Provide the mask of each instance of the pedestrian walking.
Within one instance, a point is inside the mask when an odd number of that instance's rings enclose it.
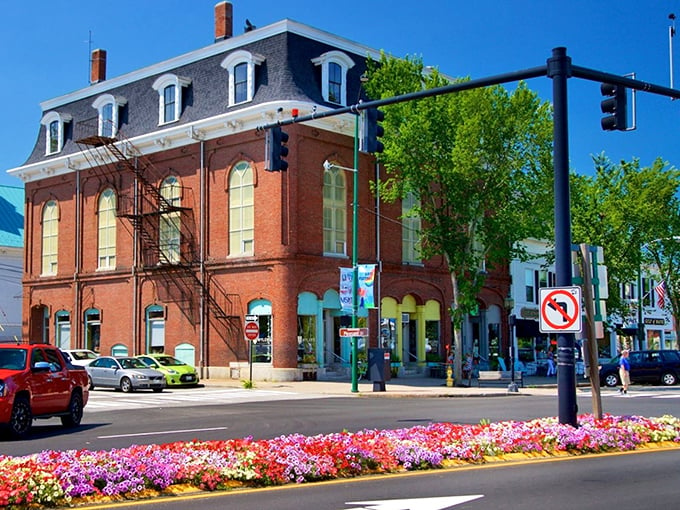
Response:
[[[628,358],[629,354],[629,349],[624,349],[621,354],[619,362],[619,375],[621,382],[621,387],[619,390],[621,394],[627,394],[628,388],[630,384],[630,363]]]
[[[463,374],[464,379],[468,379],[468,387],[471,386],[472,373],[473,367],[473,359],[470,353],[466,353],[465,356],[464,364],[462,368]]]
[[[552,347],[551,346],[548,352],[547,360],[548,366],[546,376],[550,377],[556,375],[556,370],[554,358],[554,353],[552,349]]]

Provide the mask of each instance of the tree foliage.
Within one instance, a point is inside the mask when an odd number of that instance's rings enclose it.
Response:
[[[603,247],[608,271],[609,289],[608,311],[624,316],[632,312],[630,305],[620,299],[621,284],[636,282],[640,270],[656,266],[665,282],[674,311],[678,310],[680,262],[680,171],[658,158],[650,166],[641,167],[639,160],[625,161],[615,164],[602,154],[594,158],[595,172],[593,176],[572,175],[571,184],[572,238],[578,243],[582,242]]]
[[[485,264],[491,267],[507,263],[513,256],[520,255],[519,241],[529,237],[544,238],[552,213],[552,113],[550,105],[542,101],[521,82],[513,92],[498,86],[436,96],[385,106],[384,139],[385,151],[380,157],[388,176],[380,185],[382,198],[388,201],[400,200],[410,194],[418,199],[412,214],[421,218],[420,248],[423,259],[442,254],[448,265],[454,290],[452,311],[456,332],[455,346],[457,363],[454,369],[458,381],[461,355],[459,327],[464,313],[474,307],[485,275],[478,270]],[[395,59],[382,54],[379,62],[369,61],[366,91],[372,99],[385,98],[442,86],[451,82],[436,70],[425,73],[420,58]]]

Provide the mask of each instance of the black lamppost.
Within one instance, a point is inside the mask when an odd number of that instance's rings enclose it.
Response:
[[[509,290],[509,295],[504,299],[504,304],[508,314],[508,341],[509,355],[511,378],[508,388],[508,392],[518,392],[518,387],[515,381],[515,340],[514,329],[516,317],[512,312],[514,307],[514,300]]]

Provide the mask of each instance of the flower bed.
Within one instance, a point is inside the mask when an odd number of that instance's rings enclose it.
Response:
[[[599,421],[588,415],[581,415],[578,428],[560,424],[553,417],[523,422],[512,421],[471,425],[440,423],[393,430],[368,430],[312,436],[290,435],[268,440],[239,439],[220,441],[199,441],[138,446],[107,451],[73,450],[61,452],[47,451],[24,457],[0,456],[0,507],[33,508],[63,505],[89,499],[114,498],[138,498],[169,491],[172,487],[185,486],[198,490],[223,490],[238,486],[260,486],[307,482],[372,473],[387,473],[395,471],[438,468],[464,463],[480,463],[522,455],[550,455],[588,453],[634,449],[643,445],[669,441],[680,445],[680,419],[670,416],[656,418],[606,416]]]

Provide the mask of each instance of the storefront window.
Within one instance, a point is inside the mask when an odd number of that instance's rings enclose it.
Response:
[[[253,362],[267,363],[271,363],[272,359],[272,347],[271,324],[271,315],[258,315],[259,337],[254,341],[253,350]]]
[[[435,362],[442,361],[440,349],[440,321],[426,321],[426,343],[425,347],[426,351],[426,361]]]
[[[316,316],[310,315],[304,315],[302,316],[298,316],[298,329],[297,333],[298,347],[298,363],[317,363],[315,346],[316,340]]]

